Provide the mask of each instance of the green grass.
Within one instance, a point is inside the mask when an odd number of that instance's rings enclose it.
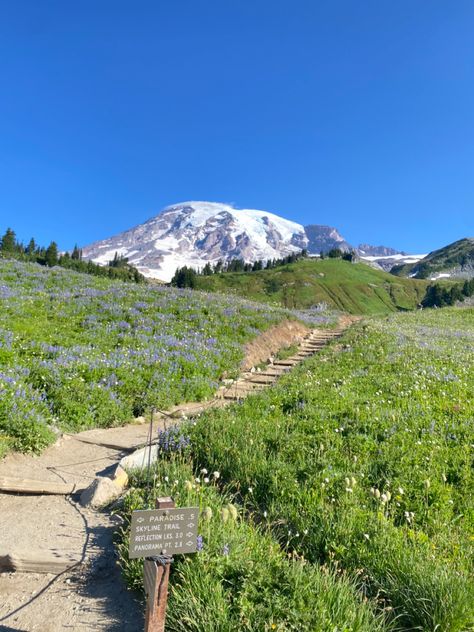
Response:
[[[352,263],[337,259],[305,259],[292,264],[272,269],[249,273],[226,273],[209,276],[201,276],[197,278],[198,287],[205,290],[232,293],[256,300],[268,302],[290,308],[307,308],[319,303],[326,303],[334,308],[354,314],[376,314],[393,312],[399,310],[413,310],[422,299],[426,290],[426,282],[409,279],[399,278],[361,263]]]
[[[153,407],[165,409],[182,401],[205,400],[213,395],[222,377],[238,375],[244,344],[266,329],[293,315],[283,311],[248,302],[237,297],[213,296],[187,290],[131,284],[103,279],[56,268],[50,269],[33,264],[0,259],[0,455],[9,448],[24,451],[39,451],[55,439],[56,428],[72,431],[123,424]],[[325,316],[319,313],[314,317],[324,320]]]
[[[459,270],[464,266],[470,267],[472,277],[472,270],[474,263],[474,238],[464,238],[432,252],[423,259],[417,263],[394,266],[393,273],[400,276],[407,276],[416,274],[418,278],[427,278],[437,273],[450,272],[454,270]]]
[[[198,484],[195,480],[192,461],[188,455],[170,455],[154,469],[155,489],[149,498],[145,492],[146,482],[143,476],[132,476],[132,491],[127,495],[122,512],[127,520],[119,547],[122,568],[130,586],[142,589],[142,560],[128,560],[127,552],[128,534],[128,518],[134,509],[153,505],[154,496],[158,493],[173,496],[180,506],[201,506],[200,534],[203,540],[201,551],[191,556],[177,556],[172,568],[166,629],[175,632],[233,632],[237,630],[251,632],[276,630],[283,632],[309,630],[316,632],[332,630],[356,632],[373,632],[387,630],[383,615],[375,613],[373,605],[366,602],[357,590],[356,582],[342,574],[328,568],[316,568],[297,555],[287,557],[272,537],[270,529],[256,525],[244,509],[229,505],[232,498],[224,493],[213,483],[204,483],[202,473]],[[210,518],[204,519],[202,509]]]
[[[284,548],[302,554],[315,565],[332,564],[359,575],[367,597],[382,599],[403,629],[466,631],[474,625],[473,555],[474,551],[473,457],[474,435],[474,370],[471,359],[474,336],[474,309],[452,309],[393,316],[358,326],[345,337],[342,350],[329,350],[304,364],[275,387],[228,411],[217,411],[202,418],[192,433],[193,455],[199,466],[220,470],[226,484],[256,516],[267,515],[274,536]]]
[[[201,468],[220,471],[220,489],[238,503],[249,524],[279,543],[281,550],[299,559],[303,557],[314,571],[328,568],[357,583],[360,598],[366,598],[373,609],[390,618],[383,629],[455,632],[474,630],[474,467],[474,368],[471,355],[474,344],[474,308],[450,309],[391,315],[358,324],[346,336],[280,380],[276,386],[226,410],[209,411],[187,430],[191,438],[190,466],[198,477]],[[167,464],[163,461],[157,478],[162,484]],[[300,630],[319,629],[304,622]]]

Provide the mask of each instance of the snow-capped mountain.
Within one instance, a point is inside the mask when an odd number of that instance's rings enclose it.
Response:
[[[114,258],[115,253],[128,259],[144,276],[169,281],[178,267],[187,266],[202,268],[208,262],[241,258],[248,262],[282,257],[307,247],[308,239],[303,226],[266,211],[247,209],[236,209],[227,204],[192,201],[166,207],[160,214],[137,226],[108,239],[96,242],[83,248],[83,257],[104,265]]]
[[[427,254],[406,254],[400,253],[394,255],[378,256],[360,255],[362,260],[388,272],[391,271],[394,266],[417,263],[424,258]]]

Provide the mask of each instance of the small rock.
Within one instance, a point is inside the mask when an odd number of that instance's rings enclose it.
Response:
[[[122,494],[122,487],[114,483],[110,478],[104,477],[97,477],[89,487],[85,489],[81,495],[80,499],[81,505],[93,508],[99,508],[108,504]]]
[[[153,463],[157,460],[159,447],[157,444],[150,447],[147,447],[137,450],[131,454],[121,459],[120,466],[125,470],[135,469],[138,468],[142,469],[148,466],[148,462]],[[181,415],[181,411],[176,411],[179,417]]]

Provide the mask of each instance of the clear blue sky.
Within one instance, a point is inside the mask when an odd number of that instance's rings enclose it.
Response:
[[[190,199],[230,202],[239,207],[266,209],[303,223],[334,224],[350,242],[382,243],[410,251],[426,251],[474,233],[474,2],[437,0],[132,0],[0,0],[0,231],[10,224],[24,241],[33,235],[43,244],[55,237],[62,249],[104,238],[144,221],[169,204]]]

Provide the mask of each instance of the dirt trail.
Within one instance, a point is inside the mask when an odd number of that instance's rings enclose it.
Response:
[[[143,630],[143,607],[132,592],[127,591],[121,579],[112,541],[113,534],[119,525],[119,518],[105,511],[94,511],[79,504],[79,496],[0,494],[0,557],[11,552],[29,556],[32,550],[67,558],[76,564],[58,575],[26,572],[0,572],[0,630],[55,632],[62,630],[133,632]],[[120,459],[147,441],[148,423],[141,423],[118,428],[92,430],[74,435],[65,435],[38,457],[17,454],[9,455],[0,464],[0,477],[19,477],[45,481],[72,483],[85,487],[97,477],[109,475]],[[155,427],[162,427],[168,416],[189,416],[211,406],[221,406],[270,385],[281,375],[326,344],[332,335],[324,330],[313,330],[301,343],[297,353],[290,358],[270,364],[262,371],[246,371],[240,378],[225,385],[211,402],[178,406],[159,418]],[[352,321],[343,321],[335,333],[339,335]],[[305,332],[296,330],[301,339]]]

